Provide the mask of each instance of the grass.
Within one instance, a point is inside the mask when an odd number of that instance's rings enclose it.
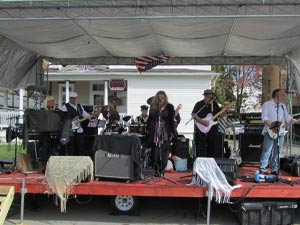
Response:
[[[0,159],[14,159],[15,155],[15,145],[13,144],[2,144],[4,145],[0,145]],[[18,146],[18,152],[22,153],[26,153],[26,149],[24,149],[20,146]]]

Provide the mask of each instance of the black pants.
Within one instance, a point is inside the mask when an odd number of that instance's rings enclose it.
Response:
[[[72,136],[70,137],[70,141],[67,147],[67,150],[66,155],[75,156],[81,156],[85,155],[84,135],[83,133],[78,133],[74,132],[74,136]]]
[[[40,150],[39,154],[41,157],[41,161],[45,164],[46,164],[50,156],[55,155],[59,155],[59,150],[60,146],[58,138],[51,137],[49,134],[45,133],[41,135],[40,142],[40,146],[39,150]]]
[[[153,149],[154,157],[154,167],[155,171],[160,173],[164,173],[164,170],[167,165],[169,155],[169,151],[170,143],[169,141],[167,142],[163,142],[165,143],[158,145],[160,144],[155,145]]]
[[[197,139],[198,137],[196,148],[196,156],[199,157],[215,157],[217,154],[217,143],[215,142],[219,141],[217,139],[217,134],[204,134],[200,132],[198,132]]]

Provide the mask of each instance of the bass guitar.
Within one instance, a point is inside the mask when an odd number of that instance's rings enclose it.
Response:
[[[74,117],[72,120],[72,128],[70,129],[75,130],[76,130],[80,128],[81,127],[80,123],[91,118],[100,114],[101,110],[100,110],[96,112],[87,117],[85,117],[80,119],[79,116]]]
[[[214,121],[215,119],[230,107],[234,105],[235,103],[235,101],[230,103],[219,112],[213,116],[211,113],[207,114],[208,115],[204,118],[201,119],[208,121],[208,125],[207,126],[202,124],[198,122],[196,122],[196,125],[201,132],[204,133],[208,133],[210,131],[211,127],[219,123],[217,122],[219,121]]]

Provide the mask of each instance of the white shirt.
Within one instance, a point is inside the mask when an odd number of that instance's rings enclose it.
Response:
[[[276,104],[273,99],[268,101],[267,101],[263,104],[262,109],[262,119],[264,122],[268,120],[273,121],[271,122],[278,121],[282,122],[284,121],[291,122],[291,121],[293,118],[287,111],[285,104],[281,103],[277,106],[277,102]],[[267,127],[265,123],[265,125],[262,132],[263,135],[267,130]]]

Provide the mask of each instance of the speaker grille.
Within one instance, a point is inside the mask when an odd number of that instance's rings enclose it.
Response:
[[[241,156],[243,163],[255,163],[260,162],[261,153],[262,153],[263,140],[264,138],[262,134],[248,133],[242,133],[244,134],[240,134],[240,141],[239,143]]]
[[[132,156],[112,153],[101,150],[97,150],[95,154],[95,177],[110,178],[124,179],[128,179],[132,180],[134,179],[133,172],[133,163],[131,157]]]

